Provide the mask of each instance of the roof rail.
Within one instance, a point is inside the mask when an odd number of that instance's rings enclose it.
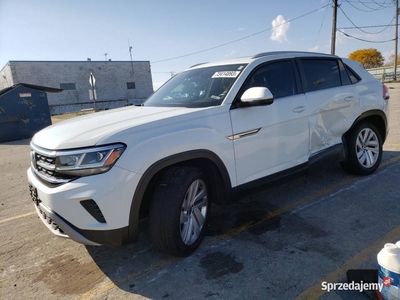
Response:
[[[251,57],[253,59],[267,56],[271,55],[288,54],[314,54],[324,56],[332,56],[331,54],[327,54],[314,52],[300,51],[270,51],[272,52],[267,52],[259,53]],[[334,54],[333,56],[335,56]]]
[[[200,65],[206,64],[208,62],[202,62],[204,63],[200,63],[190,66],[189,69]]]

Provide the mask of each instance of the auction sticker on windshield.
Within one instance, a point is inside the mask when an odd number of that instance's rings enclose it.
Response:
[[[240,73],[240,71],[217,71],[219,72],[215,72],[211,78],[236,78]]]

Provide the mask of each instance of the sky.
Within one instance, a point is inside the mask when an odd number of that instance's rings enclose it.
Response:
[[[332,26],[332,0],[203,0],[199,1],[179,0],[116,0],[110,1],[93,0],[0,0],[0,70],[11,60],[26,60],[85,61],[90,57],[94,62],[109,59],[116,61],[130,61],[129,45],[133,61],[150,61],[154,88],[156,89],[174,74],[182,71],[197,63],[254,55],[261,52],[298,50],[330,53],[330,45]],[[387,60],[394,51],[395,26],[352,29],[347,27],[376,26],[394,24],[395,9],[393,0],[338,0],[339,4],[337,19],[337,26],[341,32],[337,31],[336,46],[336,55],[346,57],[355,50],[375,47]]]

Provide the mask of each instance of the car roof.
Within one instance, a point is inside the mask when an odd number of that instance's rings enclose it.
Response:
[[[288,58],[303,57],[331,57],[338,58],[338,56],[324,53],[309,52],[301,51],[273,51],[267,52],[259,53],[255,55],[246,57],[242,57],[225,60],[218,61],[212,62],[201,63],[191,66],[189,69],[199,68],[206,67],[223,65],[242,64],[248,64],[252,62],[266,57],[270,57],[272,59]]]

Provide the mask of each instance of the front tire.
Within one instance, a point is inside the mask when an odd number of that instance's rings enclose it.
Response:
[[[150,235],[156,248],[165,253],[180,257],[189,255],[198,248],[204,236],[207,225],[210,212],[211,203],[210,196],[211,188],[208,179],[200,168],[188,166],[179,166],[168,169],[161,177],[155,189],[150,207],[149,218]]]
[[[378,168],[382,158],[382,138],[378,129],[371,122],[361,122],[355,126],[353,130],[346,136],[347,146],[347,160],[341,163],[344,170],[350,173],[358,175],[368,175],[374,172]]]

